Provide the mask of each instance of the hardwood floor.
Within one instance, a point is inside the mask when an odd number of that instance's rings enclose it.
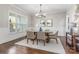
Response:
[[[62,40],[67,38],[63,37],[60,37],[62,44],[65,50],[66,54],[79,54],[79,52],[71,49],[66,45],[66,40]]]
[[[30,48],[18,45],[13,44],[19,41],[25,39],[23,38],[19,38],[19,39],[8,42],[0,45],[0,54],[56,54],[54,53],[53,53],[41,50]],[[65,50],[67,54],[75,54],[79,52],[76,52],[73,50],[67,48],[65,42],[65,37],[60,37],[62,43]]]

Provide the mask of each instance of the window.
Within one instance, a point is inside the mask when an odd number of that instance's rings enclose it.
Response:
[[[16,19],[15,15],[11,14],[10,13],[9,20],[10,28],[10,32],[15,32],[16,30]]]
[[[10,28],[10,32],[22,32],[26,30],[27,26],[27,21],[26,17],[19,15],[15,15],[17,14],[10,13],[9,16],[9,22]]]

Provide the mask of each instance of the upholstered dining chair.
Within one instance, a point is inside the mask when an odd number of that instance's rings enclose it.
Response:
[[[73,48],[73,35],[68,32],[66,32],[66,45],[67,45],[71,48]]]
[[[73,41],[75,42],[73,42],[75,50],[75,51],[79,51],[79,35],[75,35]]]
[[[47,36],[46,37],[45,32],[37,32],[37,44],[38,46],[38,41],[40,41],[40,40],[44,42],[44,47],[46,42]]]
[[[57,31],[53,34],[48,34],[49,39],[55,39],[57,44],[59,42],[57,41],[58,35],[58,31]]]
[[[34,43],[34,39],[35,41],[36,35],[34,34],[35,33],[31,31],[27,31],[27,44],[29,39],[33,41],[33,45]]]

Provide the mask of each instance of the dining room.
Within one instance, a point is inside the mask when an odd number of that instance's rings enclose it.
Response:
[[[47,5],[43,4],[38,4],[36,5],[28,5],[28,9],[30,9],[30,8],[34,10],[32,11],[31,9],[31,11],[33,15],[31,16],[31,20],[28,21],[31,23],[29,23],[26,34],[26,39],[25,39],[22,41],[15,43],[15,44],[28,47],[35,49],[46,51],[53,53],[61,53],[59,54],[63,53],[62,54],[66,53],[60,39],[60,37],[64,37],[65,35],[65,15],[66,17],[65,9],[67,9],[63,7],[65,6],[60,5],[61,7],[62,8],[58,9],[59,10],[61,11],[57,11],[58,10],[55,8],[59,6],[57,5],[53,5],[45,4]],[[53,9],[54,9],[58,12],[53,12],[52,12]],[[22,7],[22,5],[17,5],[18,6]],[[51,8],[52,9],[50,12],[49,8]],[[23,5],[23,7],[24,6],[26,5]],[[55,7],[52,6],[57,6]]]
[[[73,52],[69,52],[68,49],[67,50],[65,43],[66,45],[66,37],[65,39],[66,35],[66,31],[68,31],[68,19],[72,20],[74,18],[71,16],[75,14],[76,7],[79,5],[71,4],[1,4],[0,7],[0,11],[1,15],[0,20],[1,18],[0,23],[0,34],[1,32],[0,39],[1,37],[0,42],[1,45],[0,46],[1,47],[0,49],[0,53],[6,53],[10,54],[10,53],[14,54],[18,53],[17,54],[23,53],[26,54],[30,54],[35,53],[40,54],[38,53],[45,54],[43,53],[48,54],[54,53],[57,54],[62,54],[71,53]],[[67,18],[68,15],[71,18]]]
[[[79,27],[79,0],[1,0],[0,3],[0,58],[3,59],[50,59],[48,58],[55,59],[79,59]]]

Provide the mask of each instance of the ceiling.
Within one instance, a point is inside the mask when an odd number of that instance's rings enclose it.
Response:
[[[72,8],[72,4],[42,4],[42,11],[47,14],[60,13],[65,13],[71,6]],[[22,9],[31,14],[35,14],[39,12],[40,8],[40,4],[17,4],[15,5]]]

